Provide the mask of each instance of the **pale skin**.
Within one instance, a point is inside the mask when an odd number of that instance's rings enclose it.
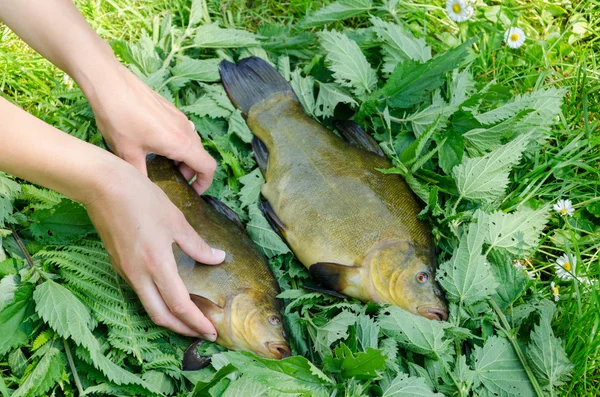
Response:
[[[0,170],[59,192],[83,204],[103,241],[115,269],[134,288],[146,310],[154,322],[181,334],[215,340],[217,330],[192,302],[178,273],[171,245],[176,244],[196,261],[210,265],[220,264],[225,259],[225,252],[210,247],[203,241],[165,194],[146,177],[145,156],[151,152],[163,155],[179,163],[180,170],[189,181],[196,176],[192,186],[200,194],[210,186],[217,163],[204,149],[197,133],[188,119],[170,103],[154,92],[118,62],[109,45],[96,34],[70,0],[2,0],[0,4],[0,19],[32,47],[75,80],[90,102],[100,131],[119,157],[60,131],[32,116],[0,97]]]

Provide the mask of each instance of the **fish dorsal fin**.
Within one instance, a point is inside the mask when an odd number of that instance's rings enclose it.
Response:
[[[198,295],[194,294],[190,294],[190,297],[193,303],[201,310],[204,315],[213,321],[218,318],[224,314],[224,308],[211,300],[205,297]]]
[[[336,291],[335,291],[321,287],[313,286],[307,286],[305,285],[301,287],[306,290],[311,291],[322,293],[331,296],[342,299],[346,299],[349,297],[347,296]]]
[[[185,371],[193,371],[202,369],[208,366],[211,362],[211,357],[207,356],[199,355],[198,348],[201,344],[208,343],[204,340],[199,340],[192,343],[186,350],[183,355],[182,368]]]
[[[244,229],[244,226],[240,219],[238,215],[226,205],[214,196],[206,195],[201,195],[202,199],[214,209],[218,212],[223,215],[236,224],[241,228]]]
[[[334,127],[337,129],[346,141],[355,146],[369,151],[382,157],[385,156],[381,148],[374,139],[370,136],[355,122],[348,120],[339,120],[333,122]]]
[[[268,201],[264,200],[261,200],[260,205],[262,211],[270,225],[279,235],[282,239],[286,240],[284,235],[287,230],[287,228],[283,222],[279,218]]]
[[[326,288],[336,291],[342,291],[346,286],[347,280],[355,275],[357,275],[361,268],[357,266],[348,266],[336,263],[326,262],[319,262],[310,266],[309,271],[314,280],[318,282]]]
[[[268,158],[269,154],[266,146],[258,137],[254,137],[252,141],[252,147],[255,159],[263,175],[266,175],[267,168],[268,164]]]

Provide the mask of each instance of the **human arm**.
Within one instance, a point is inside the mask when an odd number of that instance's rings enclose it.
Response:
[[[27,180],[59,192],[83,204],[103,241],[115,268],[133,287],[153,321],[182,334],[193,336],[201,334],[207,339],[214,340],[217,333],[210,322],[191,301],[184,285],[177,272],[171,245],[175,243],[191,257],[202,263],[215,264],[222,262],[225,254],[221,251],[214,252],[197,234],[186,221],[182,213],[172,204],[161,190],[129,164],[104,150],[68,135],[32,116],[0,97],[0,169]]]

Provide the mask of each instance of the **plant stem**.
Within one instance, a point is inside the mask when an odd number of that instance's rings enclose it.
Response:
[[[63,343],[65,348],[65,354],[66,352],[68,362],[77,388],[79,393],[79,395],[83,395],[84,392],[78,375],[76,367],[74,363],[70,349],[68,343],[66,339],[63,339]]]
[[[10,227],[14,238],[19,248],[22,252],[27,262],[31,268],[35,268],[35,265],[32,258],[24,244],[18,234],[14,226],[11,223]]]
[[[542,390],[529,365],[527,362],[523,352],[520,347],[516,338],[511,332],[511,328],[506,318],[503,313],[499,307],[493,299],[489,298],[488,301],[491,306],[500,322],[501,329],[505,335],[511,343],[526,373],[535,392],[538,397],[544,397]]]

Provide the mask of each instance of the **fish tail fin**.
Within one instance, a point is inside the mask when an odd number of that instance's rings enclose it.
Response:
[[[290,84],[286,81],[284,77],[267,62],[260,58],[256,57],[250,57],[242,60],[237,64],[224,60],[220,64],[219,68],[222,82],[226,92],[235,107],[241,110],[241,112],[246,116],[252,106],[268,98],[274,94],[279,92],[291,94],[293,98],[297,99]]]

